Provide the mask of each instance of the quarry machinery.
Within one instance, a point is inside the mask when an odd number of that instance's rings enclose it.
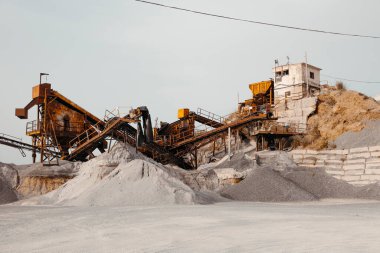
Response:
[[[190,168],[179,158],[174,156],[153,141],[153,131],[149,111],[147,107],[143,106],[133,109],[127,115],[121,115],[107,110],[104,119],[100,119],[58,92],[52,89],[50,83],[40,83],[32,88],[32,100],[23,108],[17,108],[15,112],[16,116],[21,119],[28,119],[28,111],[36,105],[37,111],[37,119],[26,123],[26,135],[32,137],[32,145],[11,138],[1,137],[0,144],[4,144],[22,150],[27,150],[32,151],[33,162],[36,162],[36,154],[40,153],[40,162],[46,165],[54,165],[53,161],[58,159],[74,161],[85,161],[94,157],[93,151],[97,150],[103,153],[110,145],[112,140],[125,142],[135,147],[140,151],[158,161],[171,162],[185,168]],[[136,129],[130,124],[137,124]]]
[[[252,98],[248,99],[243,102],[239,103],[238,111],[241,116],[262,113],[266,114],[268,118],[272,116],[271,109],[274,103],[274,83],[272,79],[269,80],[250,84],[249,87],[252,93]]]
[[[58,158],[57,153],[61,156],[65,156],[69,154],[70,140],[76,137],[91,126],[96,126],[99,128],[104,128],[104,122],[83,108],[73,102],[58,92],[52,89],[50,83],[40,83],[32,88],[32,100],[23,108],[17,108],[15,112],[16,116],[21,119],[28,119],[28,112],[32,107],[36,106],[37,110],[37,119],[26,123],[26,135],[32,137],[33,155],[33,162],[36,162],[36,150],[39,150],[40,156],[40,162],[46,162],[51,163],[54,159]],[[103,152],[105,143],[99,143],[98,148]]]
[[[178,119],[171,123],[161,122],[160,126],[152,127],[151,117],[147,107],[141,106],[131,110],[126,114],[113,111],[107,111],[103,119],[98,118],[52,88],[50,83],[40,83],[32,88],[32,100],[23,108],[16,108],[16,116],[22,119],[27,119],[29,110],[33,107],[37,106],[37,119],[26,123],[26,134],[32,138],[32,144],[26,144],[14,139],[0,138],[0,143],[13,147],[32,151],[33,162],[36,162],[36,153],[40,153],[40,161],[50,164],[55,159],[60,159],[72,161],[85,161],[95,156],[93,151],[97,150],[102,153],[110,149],[112,140],[128,143],[144,154],[163,164],[172,163],[186,169],[198,168],[197,155],[198,149],[213,142],[222,139],[226,150],[226,140],[230,141],[232,136],[255,140],[257,144],[257,150],[270,148],[283,149],[288,145],[289,137],[298,133],[295,127],[279,124],[273,116],[272,109],[274,103],[273,80],[269,80],[248,85],[253,97],[238,104],[238,111],[223,117],[202,109],[194,111],[184,108],[178,110]]]

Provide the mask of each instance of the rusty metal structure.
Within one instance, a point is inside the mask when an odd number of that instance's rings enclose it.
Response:
[[[28,119],[28,111],[35,106],[37,111],[37,119],[26,123],[26,135],[32,137],[33,155],[33,162],[36,162],[36,155],[37,149],[40,154],[40,162],[52,163],[54,159],[69,155],[70,141],[79,135],[86,129],[99,123],[101,120],[61,94],[51,88],[51,84],[47,83],[43,83],[37,85],[32,88],[32,100],[23,108],[16,108],[15,115],[21,119]],[[103,142],[97,146],[101,149]]]
[[[271,107],[274,103],[274,84],[273,80],[264,81],[250,84],[249,87],[252,93],[252,97],[239,104],[238,110],[240,114],[249,114],[256,113],[260,112],[268,114],[269,117],[271,112]]]
[[[272,107],[274,103],[273,80],[248,85],[253,96],[239,104],[238,111],[223,117],[199,108],[196,112],[185,108],[178,110],[178,120],[171,123],[161,122],[160,126],[153,128],[149,111],[147,107],[141,106],[124,114],[117,110],[107,111],[103,119],[98,118],[52,88],[50,83],[40,83],[32,88],[32,100],[23,108],[17,108],[15,114],[21,119],[27,119],[29,109],[36,107],[37,119],[26,123],[26,135],[32,137],[32,145],[15,140],[7,140],[0,136],[0,143],[17,148],[32,151],[33,162],[36,162],[37,153],[41,154],[39,162],[46,164],[52,164],[59,159],[74,161],[85,161],[95,156],[94,151],[104,152],[111,147],[111,143],[115,141],[128,143],[144,154],[163,164],[173,163],[185,169],[198,168],[197,149],[220,139],[225,143],[232,134],[247,139],[255,138],[257,145],[257,150],[271,148],[283,149],[288,146],[290,136],[300,134],[295,126],[280,126],[272,116]]]

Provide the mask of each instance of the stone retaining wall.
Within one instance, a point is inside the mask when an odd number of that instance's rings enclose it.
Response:
[[[331,174],[336,178],[346,181],[354,185],[363,185],[380,182],[380,146],[373,146],[371,147],[365,147],[342,150],[324,150],[320,151],[310,150],[292,150],[290,153],[295,163],[300,166],[309,167],[317,167],[324,168],[327,173]]]
[[[297,124],[301,126],[306,130],[307,120],[310,115],[316,110],[317,104],[317,97],[309,97],[307,98],[299,99],[297,100],[287,99],[287,101],[277,101],[274,110],[274,116],[278,118],[278,122],[282,123]]]

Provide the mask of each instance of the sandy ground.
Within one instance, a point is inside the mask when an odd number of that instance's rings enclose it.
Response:
[[[168,252],[378,252],[380,245],[380,203],[363,201],[330,201],[299,203],[252,203],[234,202],[209,205],[187,205],[116,207],[66,207],[0,206],[0,252]]]

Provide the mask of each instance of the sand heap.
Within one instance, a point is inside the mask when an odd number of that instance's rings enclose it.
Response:
[[[175,171],[163,166],[144,156],[135,152],[130,146],[121,144],[114,147],[110,153],[105,153],[81,165],[80,169],[77,176],[58,189],[45,195],[18,202],[22,205],[52,205],[87,206],[112,206],[141,205],[187,204],[204,203],[209,203],[213,201],[203,194],[195,192],[181,181]]]
[[[308,118],[308,133],[301,142],[302,145],[308,148],[317,149],[322,149],[328,147],[329,143],[333,143],[336,139],[336,138],[344,133],[352,131],[356,132],[362,130],[369,121],[380,120],[380,104],[375,100],[360,93],[353,91],[342,90],[330,90],[318,97],[318,102],[317,113]]]

